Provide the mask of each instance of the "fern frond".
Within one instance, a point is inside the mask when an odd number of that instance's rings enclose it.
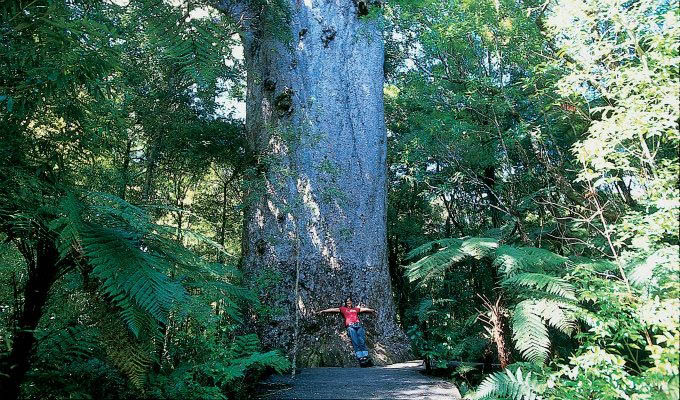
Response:
[[[516,247],[508,245],[504,245],[499,247],[496,253],[496,257],[494,264],[502,274],[508,277],[521,272],[542,272],[559,270],[559,268],[569,261],[566,257],[561,256],[544,249],[529,247]]]
[[[419,304],[417,308],[417,317],[420,322],[425,321],[430,314],[430,311],[434,304],[433,300],[431,299],[426,299],[428,298],[422,300]]]
[[[46,335],[40,335],[44,332],[36,331],[36,340],[40,347],[39,352],[43,354],[47,353],[51,353],[53,358],[71,361],[77,359],[86,359],[92,357],[97,346],[98,342],[96,331],[90,327],[82,325],[76,325],[63,328]]]
[[[456,243],[444,248],[433,254],[425,257],[414,263],[407,266],[406,275],[411,282],[418,280],[428,280],[443,273],[447,269],[453,265],[465,259],[467,256],[460,248],[460,243]]]
[[[634,264],[630,267],[628,277],[631,283],[641,286],[655,286],[655,282],[660,278],[664,278],[664,275],[674,275],[676,278],[680,267],[680,248],[677,246],[667,246],[657,250],[639,262]]]
[[[121,319],[126,325],[132,334],[136,337],[151,336],[158,326],[155,319],[147,312],[143,310],[123,294],[111,300],[116,305],[120,308],[119,314]]]
[[[235,358],[239,358],[259,351],[260,347],[260,343],[258,338],[256,334],[248,334],[242,335],[236,337],[232,343],[231,350]]]
[[[227,384],[236,379],[244,377],[249,370],[257,368],[273,368],[277,373],[281,373],[290,368],[290,364],[288,360],[277,351],[260,352],[260,344],[257,335],[253,334],[249,334],[236,337],[230,347],[225,352],[222,359],[215,359],[203,364],[192,366],[192,369],[199,370],[210,376],[215,383],[221,386]]]
[[[107,356],[111,359],[112,363],[126,375],[137,389],[143,389],[147,372],[153,360],[153,346],[150,340],[142,342],[130,336],[127,330],[117,321],[113,318],[105,316],[99,322],[101,335]]]
[[[608,260],[598,259],[591,259],[583,257],[571,257],[570,261],[576,269],[583,269],[596,272],[603,273],[614,271],[617,271],[618,269],[617,265],[613,262]]]
[[[502,282],[503,286],[510,288],[517,287],[522,287],[529,288],[541,291],[570,300],[575,301],[576,299],[574,287],[564,279],[547,274],[539,273],[524,272],[505,278]]]
[[[447,238],[434,241],[428,242],[412,250],[406,255],[406,259],[415,259],[421,257],[430,253],[435,250],[448,247],[455,246],[460,246],[463,241],[462,239],[452,238]]]
[[[526,300],[519,303],[514,309],[512,320],[513,340],[517,349],[519,350],[523,357],[532,362],[538,363],[542,363],[547,359],[550,349],[551,344],[549,339],[547,327],[545,325],[539,309],[534,300]]]
[[[246,368],[250,368],[254,365],[265,367],[272,367],[276,372],[281,373],[290,368],[290,362],[277,351],[270,351],[263,353],[256,353],[252,354],[246,358],[239,360],[237,360],[239,364]]]
[[[579,309],[575,305],[557,300],[547,299],[538,299],[533,306],[535,311],[544,321],[548,325],[568,335],[572,333],[576,327],[576,319],[574,311]]]
[[[61,259],[64,259],[71,251],[73,247],[77,245],[78,235],[78,230],[80,222],[80,216],[83,211],[83,207],[82,203],[76,200],[74,196],[70,194],[61,200],[60,207],[64,215],[51,221],[48,227],[50,230],[57,233],[57,248]]]
[[[514,246],[504,245],[498,248],[494,262],[494,266],[498,268],[500,272],[506,276],[511,276],[519,271],[524,271],[530,268],[529,260],[523,250]]]
[[[482,382],[474,393],[467,395],[465,399],[484,400],[494,400],[498,399],[519,400],[538,400],[542,399],[539,391],[538,382],[531,377],[532,373],[530,372],[524,375],[519,367],[514,375],[509,368],[502,372],[497,372],[487,376]]]
[[[110,220],[117,220],[124,223],[125,225],[135,227],[135,231],[146,233],[152,224],[150,216],[141,208],[131,204],[124,200],[114,195],[108,193],[94,192],[90,192],[85,195],[88,202],[88,207],[90,212]]]
[[[492,256],[497,248],[499,247],[498,240],[493,238],[479,237],[474,237],[464,241],[461,246],[461,250],[470,257],[478,260]]]
[[[228,364],[224,364],[220,362],[212,362],[199,366],[202,370],[207,371],[213,380],[220,386],[225,385],[236,379],[244,377],[249,370],[255,368],[264,368],[271,367],[278,373],[285,372],[290,366],[290,362],[277,351],[271,351],[264,353],[257,352],[241,358],[233,360]]]
[[[410,281],[420,280],[424,282],[436,276],[440,276],[444,271],[456,264],[468,260],[477,260],[485,258],[494,258],[493,264],[501,271],[503,287],[518,289],[522,297],[533,296],[533,298],[521,301],[514,307],[512,321],[513,339],[516,347],[525,358],[532,362],[543,363],[548,357],[551,346],[548,329],[548,325],[570,336],[576,326],[576,315],[580,309],[576,304],[575,288],[567,281],[552,273],[560,270],[570,260],[544,249],[529,247],[499,246],[495,239],[485,238],[471,238],[466,240],[455,240],[430,242],[414,250],[412,255],[429,254],[406,267],[406,275]],[[425,300],[419,305],[418,318],[426,318],[433,304],[432,300]],[[438,249],[440,243],[445,243],[449,246]]]
[[[127,232],[103,227],[96,228],[92,227],[82,231],[82,247],[84,254],[93,266],[92,274],[101,280],[104,292],[120,305],[125,306],[119,301],[128,296],[135,304],[161,322],[166,322],[167,313],[174,302],[182,302],[185,298],[186,294],[182,286],[157,270],[158,266],[165,266],[165,260],[149,250],[145,251],[143,242],[139,242]]]
[[[426,281],[432,278],[440,275],[447,269],[454,265],[469,259],[475,259],[477,260],[492,256],[495,250],[498,246],[498,242],[494,239],[490,238],[486,238],[474,237],[466,240],[458,239],[443,239],[427,243],[413,250],[409,254],[409,258],[413,258],[427,254],[422,258],[406,267],[406,275],[411,282],[418,280]]]

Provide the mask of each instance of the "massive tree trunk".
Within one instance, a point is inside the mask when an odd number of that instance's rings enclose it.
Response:
[[[246,16],[242,35],[247,73],[247,109],[246,122],[249,144],[258,158],[257,179],[251,180],[247,195],[244,234],[244,269],[250,282],[258,282],[262,302],[272,310],[271,315],[254,322],[265,346],[282,349],[297,360],[297,366],[337,366],[354,364],[351,346],[339,314],[314,315],[317,310],[337,306],[350,294],[354,301],[376,309],[376,315],[361,314],[367,330],[367,341],[375,362],[382,364],[405,359],[409,352],[408,341],[397,321],[390,283],[386,251],[386,134],[383,105],[383,44],[378,20],[358,15],[366,12],[365,3],[351,0],[290,0],[290,16],[278,35],[273,33],[263,14]],[[222,10],[241,11],[238,3],[222,2]]]

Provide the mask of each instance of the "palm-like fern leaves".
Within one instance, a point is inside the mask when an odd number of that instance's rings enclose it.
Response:
[[[87,257],[90,264],[94,267],[91,274],[101,280],[103,290],[115,303],[125,310],[129,306],[134,305],[147,312],[157,320],[165,324],[167,315],[173,303],[184,301],[186,294],[182,286],[177,282],[172,280],[161,271],[167,271],[171,268],[161,256],[154,250],[145,247],[144,241],[136,238],[129,232],[103,227],[90,227],[81,231],[81,242],[83,254]],[[132,329],[135,334],[137,329]]]
[[[179,265],[180,254],[173,248],[166,246],[159,227],[153,224],[142,210],[114,196],[101,194],[89,194],[87,203],[69,195],[61,204],[66,214],[53,224],[51,228],[60,233],[60,249],[64,257],[68,251],[75,251],[91,268],[89,274],[100,281],[102,293],[120,310],[120,314],[132,333],[137,337],[143,329],[154,330],[153,321],[166,322],[167,314],[174,303],[185,301],[187,295],[183,287],[167,275]]]
[[[253,369],[270,367],[279,373],[283,372],[290,367],[290,362],[277,351],[260,352],[260,344],[257,335],[253,334],[247,334],[235,338],[231,345],[224,351],[222,356],[199,365],[193,366],[192,369],[200,371],[207,374],[216,384],[221,386],[229,383],[235,379],[243,377],[248,371]]]
[[[490,256],[494,251],[498,245],[496,239],[484,238],[471,238],[466,240],[458,239],[444,239],[427,243],[411,251],[408,255],[409,258],[414,258],[425,255],[417,261],[411,264],[406,267],[406,275],[410,281],[422,280],[425,281],[440,275],[447,269],[457,264],[469,259],[481,259]]]
[[[482,238],[446,239],[428,243],[413,250],[409,256],[422,258],[406,267],[406,276],[411,280],[425,282],[435,276],[439,276],[448,269],[464,261],[488,259],[498,268],[501,276],[501,285],[516,295],[518,302],[512,310],[512,337],[516,347],[525,358],[533,362],[544,362],[549,355],[550,345],[548,327],[552,327],[569,335],[574,331],[577,310],[575,289],[567,280],[555,275],[569,259],[543,249],[505,245],[499,246],[495,239]]]
[[[111,360],[115,366],[127,376],[135,387],[139,389],[143,388],[147,372],[153,360],[153,346],[151,340],[140,341],[131,336],[121,323],[109,315],[101,315],[99,321],[99,329],[103,342],[103,346],[107,355]]]
[[[143,210],[109,194],[90,193],[83,200],[71,195],[62,201],[63,216],[51,225],[51,229],[59,233],[59,247],[63,257],[72,252],[86,262],[89,276],[96,278],[100,284],[100,291],[119,311],[121,317],[135,337],[144,331],[153,332],[156,322],[165,323],[170,310],[174,305],[184,303],[190,299],[179,279],[185,280],[186,285],[212,290],[230,301],[227,311],[235,311],[235,303],[230,299],[243,299],[254,301],[254,295],[248,291],[223,280],[227,274],[221,264],[207,263],[177,242],[173,236],[174,232],[172,228],[153,223]]]
[[[482,400],[539,400],[543,398],[540,395],[539,386],[536,380],[531,377],[532,373],[530,372],[524,375],[519,367],[514,375],[509,368],[502,372],[493,373],[485,378],[474,393],[466,396],[467,399]]]
[[[425,257],[407,267],[407,276],[411,282],[418,280],[428,280],[436,276],[442,275],[441,273],[455,264],[460,262],[466,258],[466,254],[462,252],[459,245],[453,244],[442,249],[431,255]]]
[[[502,283],[505,287],[512,288],[528,288],[570,300],[575,301],[576,299],[573,286],[568,282],[561,278],[546,274],[530,272],[522,272],[504,279],[503,279]]]
[[[539,311],[536,306],[535,302],[531,300],[526,300],[521,302],[515,307],[512,319],[512,327],[513,333],[512,337],[516,347],[525,358],[533,362],[544,362],[547,357],[550,347],[550,342],[548,334],[548,330]]]
[[[495,255],[494,264],[502,274],[508,277],[513,275],[522,271],[547,272],[556,271],[569,260],[565,257],[561,256],[544,249],[529,247],[519,247],[508,245],[503,245],[498,248]]]
[[[59,249],[62,257],[70,256],[81,261],[81,267],[88,278],[97,282],[96,289],[88,287],[87,291],[98,292],[105,301],[97,315],[98,324],[107,354],[114,364],[129,377],[135,386],[142,388],[146,378],[146,373],[153,360],[155,339],[160,335],[159,323],[167,324],[170,311],[181,305],[189,307],[194,303],[183,285],[194,288],[225,302],[225,311],[238,319],[236,300],[241,299],[256,301],[253,293],[225,280],[229,276],[235,277],[238,273],[221,264],[209,264],[180,244],[174,236],[175,230],[152,222],[147,213],[117,197],[108,194],[90,193],[82,198],[70,195],[61,202],[62,216],[51,225],[50,229],[59,234]],[[234,344],[242,353],[231,352],[227,359],[246,358],[232,367],[236,377],[252,365],[271,365],[276,367],[284,365],[277,354],[257,353],[251,339]],[[212,242],[208,245],[220,246]]]

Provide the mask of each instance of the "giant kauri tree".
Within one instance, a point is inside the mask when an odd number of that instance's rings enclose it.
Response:
[[[240,24],[247,75],[246,123],[249,146],[257,161],[248,187],[244,227],[244,268],[251,281],[259,283],[261,301],[272,311],[255,323],[265,345],[286,349],[299,365],[347,365],[352,363],[352,354],[340,318],[314,315],[317,309],[339,306],[344,297],[351,295],[356,303],[362,303],[377,310],[375,316],[363,317],[376,363],[384,363],[404,359],[408,352],[407,338],[396,321],[386,254],[386,132],[383,107],[384,51],[378,14],[381,3],[366,1],[285,0],[274,6],[271,2],[245,1],[222,1],[216,6]]]

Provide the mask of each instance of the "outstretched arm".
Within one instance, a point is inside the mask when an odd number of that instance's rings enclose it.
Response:
[[[336,312],[340,312],[340,309],[338,308],[330,308],[316,312],[319,313],[327,313]]]
[[[360,307],[359,306],[360,310],[359,312],[371,312],[375,313],[375,310],[370,308]]]

